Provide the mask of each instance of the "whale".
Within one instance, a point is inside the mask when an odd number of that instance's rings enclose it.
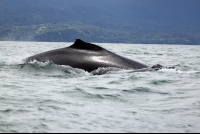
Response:
[[[70,66],[74,68],[77,68],[82,69],[88,72],[93,72],[98,75],[104,74],[107,72],[103,71],[98,72],[94,70],[96,70],[100,68],[116,68],[120,69],[131,70],[130,73],[133,72],[140,72],[156,70],[157,70],[163,67],[162,66],[158,64],[153,66],[152,67],[134,60],[130,59],[127,58],[114,53],[104,48],[94,44],[85,42],[80,39],[76,39],[76,41],[71,46],[54,50],[52,50],[34,55],[27,58],[26,57],[26,62],[38,61],[39,62],[52,62],[53,64]]]

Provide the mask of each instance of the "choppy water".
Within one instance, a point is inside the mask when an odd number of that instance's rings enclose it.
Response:
[[[24,64],[23,60],[29,56],[46,51],[69,46],[73,43],[15,42],[0,42],[0,132],[95,132],[185,132],[200,132],[200,46],[172,45],[153,45],[131,44],[98,44],[101,46],[118,54],[149,65],[160,64],[164,66],[175,66],[177,70],[173,69],[164,69],[159,71],[149,72],[107,74],[98,76],[89,74],[89,73],[79,69],[75,69],[67,66],[62,66],[46,63],[35,63]]]

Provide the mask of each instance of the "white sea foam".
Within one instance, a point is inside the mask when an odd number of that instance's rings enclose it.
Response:
[[[164,68],[157,71],[159,71],[169,73],[181,73],[181,71],[175,68],[173,69]]]
[[[178,73],[182,74],[180,73],[185,74],[192,74],[199,73],[199,71],[191,70],[193,71],[185,71],[179,70],[175,68],[176,69],[167,69],[163,68],[163,69],[157,71],[169,73]]]
[[[8,65],[14,65],[21,64],[25,63],[25,59],[29,56],[31,56],[29,54],[25,54],[22,56],[16,56],[18,55],[13,56],[9,56],[9,54],[6,58],[5,56],[4,59],[3,58],[5,64]]]
[[[36,60],[31,61],[27,62],[31,64],[36,64],[40,66],[46,66],[52,63],[49,61],[44,62],[40,62]]]

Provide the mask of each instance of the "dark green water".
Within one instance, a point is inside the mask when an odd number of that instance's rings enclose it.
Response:
[[[71,45],[72,43],[25,42],[0,42],[0,132],[49,132],[140,132],[181,132],[185,133],[190,132],[200,132],[200,53],[200,46],[190,45],[192,46],[180,45],[153,45],[131,44],[98,44],[101,46],[120,55],[149,65],[160,64],[164,66],[175,66],[177,69],[163,69],[159,71],[149,72],[125,73],[126,70],[117,73],[95,76],[80,69],[77,69],[66,66],[60,66],[48,63],[40,63],[36,62],[25,64],[23,60],[29,56],[42,52]]]

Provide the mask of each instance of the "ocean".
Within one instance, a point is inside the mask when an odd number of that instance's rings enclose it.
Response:
[[[144,132],[151,133],[167,133],[171,132],[182,133],[200,133],[200,45],[175,45],[143,44],[99,43],[94,43],[113,52],[123,56],[151,66],[158,64],[165,66],[172,66],[176,69],[162,69],[158,71],[126,73],[126,70],[120,72],[114,72],[102,75],[93,75],[86,71],[68,66],[63,66],[47,63],[34,62],[26,64],[25,59],[30,56],[46,51],[69,46],[74,42],[26,42],[2,41],[0,44],[0,133],[52,133],[56,132],[103,133],[117,132],[118,133],[140,133]]]

